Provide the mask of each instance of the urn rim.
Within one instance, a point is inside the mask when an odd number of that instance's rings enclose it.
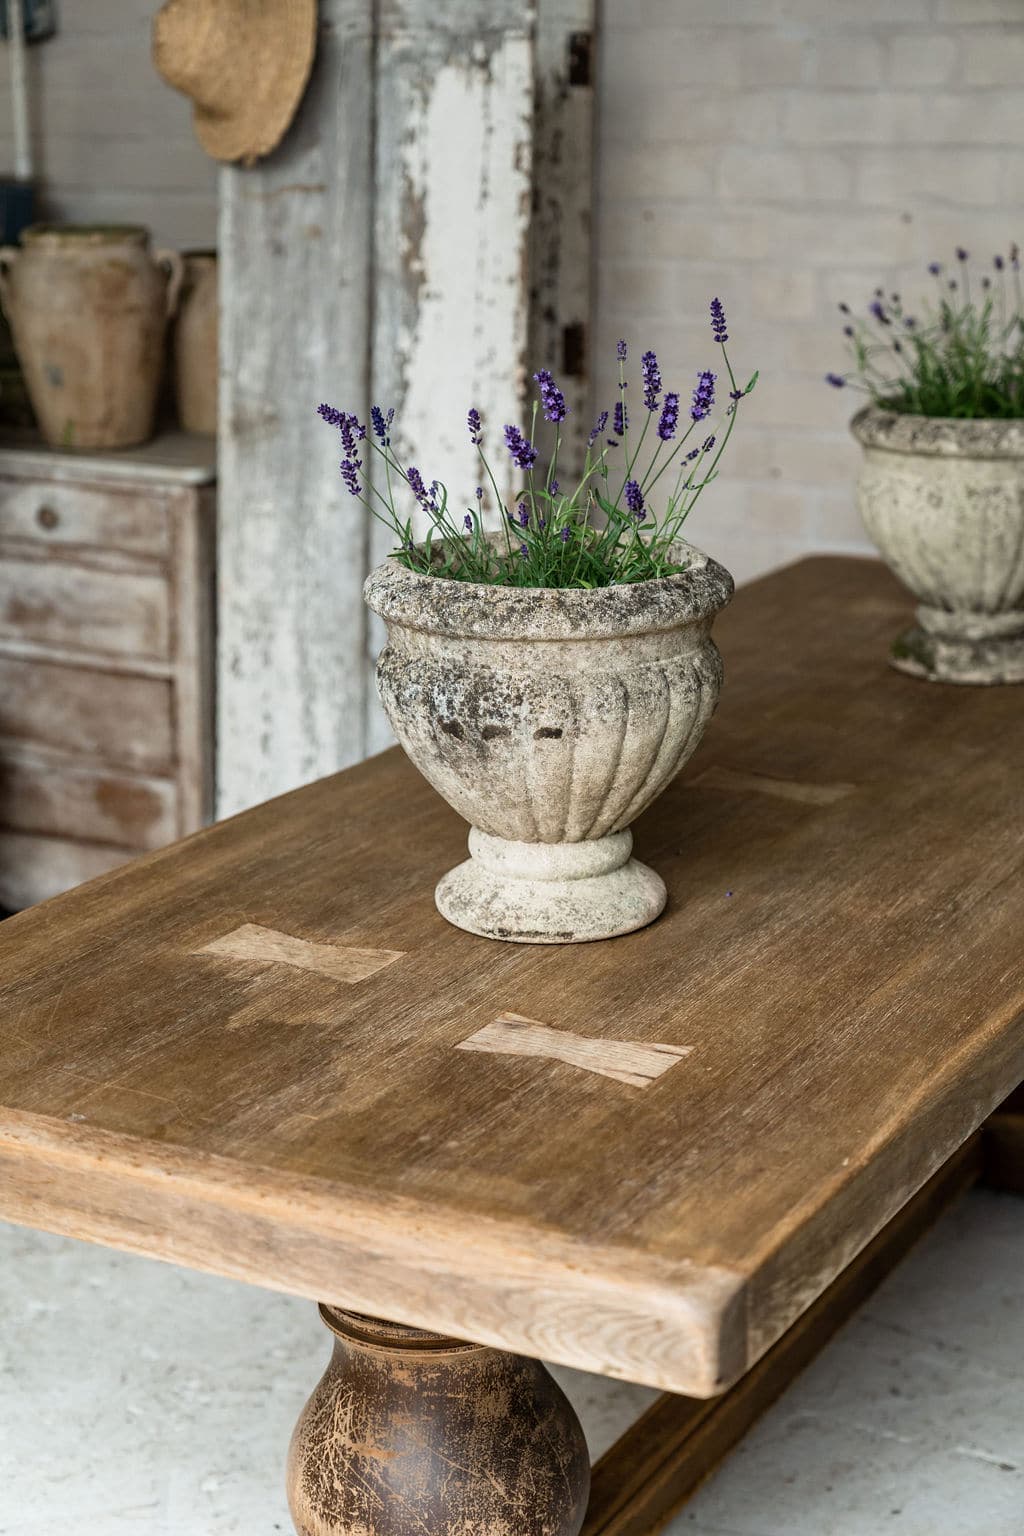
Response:
[[[592,640],[654,633],[710,621],[732,598],[735,583],[726,568],[694,546],[678,540],[672,551],[690,562],[684,571],[667,577],[592,589],[517,587],[463,582],[411,571],[390,557],[370,573],[363,588],[364,601],[388,624],[456,637],[495,640]]]
[[[869,403],[856,413],[850,423],[850,432],[862,447],[897,453],[944,457],[1007,459],[1024,458],[1024,418],[972,418],[938,417],[892,411]]]

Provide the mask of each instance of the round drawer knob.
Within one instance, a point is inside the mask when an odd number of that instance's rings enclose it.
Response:
[[[39,525],[43,528],[49,530],[56,528],[59,522],[59,514],[52,507],[45,505],[39,508],[36,515],[36,519]]]

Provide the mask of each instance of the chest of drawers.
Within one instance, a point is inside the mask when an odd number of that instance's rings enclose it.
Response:
[[[213,734],[214,445],[205,439],[174,435],[123,453],[71,454],[29,445],[0,444],[0,907],[22,908],[200,827],[211,815]]]

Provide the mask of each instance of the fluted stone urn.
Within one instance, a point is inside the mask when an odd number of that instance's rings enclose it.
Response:
[[[854,418],[850,428],[865,452],[859,484],[859,509],[865,526],[889,566],[919,600],[916,624],[894,642],[890,660],[898,670],[934,681],[968,685],[1024,682],[1024,420],[960,420],[887,412],[869,405]]]
[[[640,928],[660,915],[667,897],[659,875],[631,857],[630,823],[650,804],[695,750],[719,697],[723,664],[709,633],[715,616],[730,599],[734,584],[727,570],[691,546],[680,544],[676,557],[687,569],[666,578],[589,590],[525,588],[464,583],[413,572],[390,559],[369,575],[363,595],[388,626],[388,642],[376,665],[381,699],[398,739],[420,772],[470,824],[469,859],[443,877],[435,892],[438,909],[454,925],[487,937],[530,943],[564,943],[607,938]]]

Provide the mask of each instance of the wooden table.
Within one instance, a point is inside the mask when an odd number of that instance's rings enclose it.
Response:
[[[583,1508],[570,1409],[547,1402],[544,1435],[527,1445],[515,1416],[537,1408],[538,1380],[478,1399],[515,1352],[653,1385],[669,1393],[595,1470],[588,1531],[641,1531],[663,1517],[951,1196],[983,1170],[1008,1185],[1024,1183],[1024,1116],[1007,1111],[975,1133],[1024,1076],[1024,778],[1024,694],[1018,688],[960,689],[917,683],[886,667],[887,642],[906,616],[907,598],[875,562],[813,558],[741,591],[718,630],[727,673],[721,708],[695,760],[636,827],[638,852],[666,877],[670,908],[651,929],[606,943],[549,949],[495,944],[449,927],[432,908],[433,883],[460,855],[466,827],[394,751],[142,859],[0,926],[0,1216],[320,1299],[338,1341],[335,1367],[292,1451],[291,1494],[299,1529],[311,1536],[352,1528],[399,1532],[475,1518],[486,1531],[575,1532]],[[337,1407],[351,1360],[375,1363],[374,1444]],[[495,1471],[504,1441],[537,1490],[511,1520]],[[420,1369],[440,1419],[436,1433],[407,1401]],[[401,1439],[416,1414],[418,1452]]]

